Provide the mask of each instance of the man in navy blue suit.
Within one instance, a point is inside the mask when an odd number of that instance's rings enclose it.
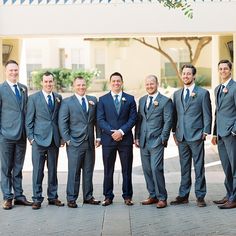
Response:
[[[112,204],[114,196],[113,189],[113,176],[117,150],[119,154],[122,170],[123,182],[122,189],[123,193],[122,196],[126,205],[133,205],[132,198],[133,193],[132,184],[132,173],[133,151],[133,138],[132,129],[136,122],[137,118],[137,111],[134,97],[122,91],[123,83],[123,79],[121,73],[115,72],[110,77],[111,91],[100,98],[97,107],[97,120],[102,132],[101,139],[103,155],[104,173],[103,192],[105,199],[101,205],[106,206]]]

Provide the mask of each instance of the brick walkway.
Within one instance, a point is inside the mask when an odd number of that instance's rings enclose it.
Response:
[[[33,211],[31,207],[15,206],[12,210],[7,211],[0,208],[0,235],[6,236],[11,235],[23,236],[52,235],[86,235],[90,236],[95,235],[115,235],[119,236],[140,235],[176,235],[180,236],[185,235],[236,235],[235,218],[236,220],[236,209],[228,210],[219,210],[211,201],[223,197],[225,192],[223,184],[224,176],[220,165],[211,165],[210,163],[215,163],[219,160],[217,155],[208,143],[206,145],[206,164],[210,164],[206,169],[206,173],[208,192],[206,197],[207,207],[203,208],[198,208],[195,201],[194,190],[192,189],[189,204],[180,206],[172,206],[162,209],[157,209],[155,205],[147,206],[140,205],[140,201],[144,199],[148,196],[146,189],[141,167],[135,161],[133,171],[134,194],[133,198],[135,205],[130,207],[124,205],[121,196],[121,174],[119,168],[115,172],[115,196],[113,205],[106,207],[101,206],[83,205],[81,197],[78,200],[78,209],[71,209],[66,206],[61,208],[53,206],[48,206],[45,198],[41,210]],[[165,173],[169,198],[168,202],[176,197],[178,191],[180,174],[179,169],[178,157],[169,155],[165,161]],[[94,173],[94,196],[98,199],[103,200],[102,189],[103,174],[102,170],[96,169]],[[66,202],[65,194],[67,173],[60,170],[59,175],[59,195],[60,199]],[[31,186],[31,171],[24,171],[24,189],[26,195],[29,199],[32,193]],[[135,158],[139,158],[137,149],[135,152]],[[169,147],[176,151],[172,142]],[[46,185],[43,191],[46,192]],[[47,175],[44,181],[46,183]]]

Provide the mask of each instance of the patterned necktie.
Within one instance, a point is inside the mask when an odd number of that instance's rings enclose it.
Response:
[[[53,112],[54,108],[54,106],[52,100],[51,95],[49,95],[47,96],[48,100],[48,106],[51,112]]]
[[[149,96],[149,104],[147,108],[149,110],[152,104],[153,96]]]
[[[114,99],[115,107],[118,114],[119,112],[119,103],[118,96],[120,95],[115,95],[115,101]]]
[[[87,112],[87,108],[86,104],[85,99],[86,98],[82,97],[82,107],[84,112]]]
[[[17,98],[18,102],[21,102],[21,96],[16,84],[14,85],[13,85],[15,92],[15,94]]]
[[[186,94],[184,99],[185,103],[187,103],[189,99],[190,93],[188,87],[186,90]]]

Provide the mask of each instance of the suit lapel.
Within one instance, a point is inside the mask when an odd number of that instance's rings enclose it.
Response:
[[[152,105],[151,103],[151,106],[149,110],[147,110],[147,113],[146,118],[148,119],[151,115],[153,113],[154,109],[159,109],[157,108],[159,107],[154,105],[155,102],[160,103],[162,96],[160,93],[160,91],[154,100]]]
[[[50,111],[46,100],[44,96],[42,91],[41,90],[39,94],[39,98],[42,102],[43,100],[43,106],[44,108],[50,116],[52,115],[51,111]]]
[[[220,109],[221,103],[222,105],[223,100],[226,95],[228,91],[227,92],[223,92],[222,90],[222,92],[220,91],[221,87],[221,86],[220,84],[217,92],[218,97],[217,95],[217,100],[219,104],[218,103]],[[232,78],[227,85],[226,88],[228,90],[230,90],[231,85],[232,87],[233,82]],[[218,93],[223,93],[221,95]],[[219,96],[219,100],[218,98]]]
[[[193,102],[193,98],[194,100],[196,95],[197,97],[197,90],[198,90],[196,85],[195,85],[193,90],[191,94],[190,95],[189,99],[187,103],[184,107],[185,111],[189,108],[190,104]]]
[[[5,81],[4,84],[6,88],[7,93],[9,94],[9,98],[12,98],[13,100],[17,105],[17,108],[18,106],[21,111],[21,108],[19,102],[18,103],[17,98],[15,94],[12,90],[9,84]]]
[[[118,117],[121,111],[122,107],[122,105],[121,103],[120,110],[119,114],[117,112],[115,106],[113,97],[110,91],[108,98],[108,102],[109,100],[110,107],[113,111],[114,115],[115,113],[117,117]]]
[[[147,95],[144,97],[143,98],[140,102],[140,112],[144,114],[147,119],[146,108],[146,103],[148,95]]]
[[[75,105],[82,115],[85,120],[87,121],[87,116],[84,111],[81,104],[80,103],[77,97],[74,95],[72,98]]]

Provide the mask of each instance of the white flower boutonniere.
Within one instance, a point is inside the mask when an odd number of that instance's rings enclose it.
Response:
[[[89,102],[88,100],[89,105],[94,106],[96,104],[94,102],[90,100]]]
[[[223,89],[223,93],[226,94],[228,93],[228,89],[226,87]]]
[[[57,96],[55,99],[57,103],[60,103],[61,102],[59,98]]]
[[[124,97],[121,98],[122,102],[126,102],[126,98]]]
[[[192,92],[190,96],[193,98],[197,97],[197,94],[193,92]]]
[[[159,104],[158,101],[154,101],[153,103],[156,108]]]

